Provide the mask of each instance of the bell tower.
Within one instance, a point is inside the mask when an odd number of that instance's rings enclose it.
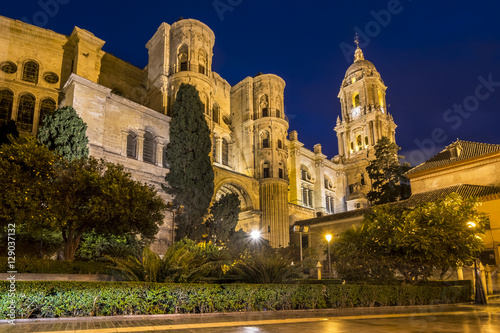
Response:
[[[386,99],[386,87],[380,74],[372,63],[365,59],[356,35],[355,42],[357,46],[354,56],[354,62],[347,70],[338,95],[341,105],[341,114],[338,118],[334,129],[337,133],[339,154],[346,168],[348,201],[348,210],[365,207],[368,202],[363,197],[371,188],[370,180],[366,172],[366,167],[374,155],[374,146],[381,138],[385,136],[395,143],[395,133],[396,125],[391,115],[387,112]],[[349,203],[350,199],[352,208]]]

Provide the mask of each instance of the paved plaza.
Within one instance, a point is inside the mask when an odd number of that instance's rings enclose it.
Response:
[[[494,300],[487,306],[477,306],[470,304],[369,308],[262,312],[240,313],[164,315],[146,316],[129,316],[78,318],[16,320],[15,325],[0,321],[0,333],[27,333],[31,332],[44,333],[103,333],[126,332],[202,332],[206,333],[219,332],[284,332],[288,333],[329,332],[490,332],[500,332],[500,302]]]

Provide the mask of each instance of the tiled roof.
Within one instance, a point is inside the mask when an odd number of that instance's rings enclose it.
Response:
[[[358,209],[345,212],[338,213],[304,220],[297,221],[294,225],[300,225],[298,226],[309,225],[307,226],[326,222],[330,222],[343,219],[359,216],[362,216],[371,210],[371,208],[361,208],[363,209]]]
[[[443,188],[420,193],[414,194],[407,200],[391,203],[389,205],[396,205],[404,207],[414,207],[424,203],[434,201],[445,198],[448,195],[452,193],[457,193],[465,198],[472,197],[483,197],[498,194],[500,194],[500,186],[487,186],[463,184],[460,184]],[[372,208],[364,208],[345,212],[304,220],[297,221],[294,225],[303,226],[309,226],[327,222],[331,222],[335,221],[363,215],[370,212]]]
[[[405,207],[413,207],[424,203],[433,201],[445,198],[448,195],[452,193],[457,193],[465,198],[472,197],[482,197],[496,194],[500,193],[500,187],[496,186],[486,186],[476,185],[461,184],[434,190],[413,194],[409,199],[402,201],[394,203]]]
[[[436,167],[439,167],[451,163],[476,157],[490,153],[500,151],[500,144],[491,144],[471,142],[467,141],[457,140],[457,141],[448,146],[442,151],[428,160],[406,172],[407,175]],[[453,154],[457,147],[459,152],[458,154]]]

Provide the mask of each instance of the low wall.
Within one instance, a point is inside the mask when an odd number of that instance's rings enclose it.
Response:
[[[15,273],[15,281],[120,281],[111,275],[95,274],[59,274],[37,273]],[[0,280],[6,280],[14,274],[4,273],[0,273]]]

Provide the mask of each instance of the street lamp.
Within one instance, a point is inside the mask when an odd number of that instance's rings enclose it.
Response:
[[[329,274],[331,274],[331,262],[330,245],[330,241],[332,240],[332,236],[331,234],[327,234],[325,237],[328,243],[328,264]]]
[[[299,233],[299,237],[300,253],[300,260],[302,264],[303,258],[303,254],[302,237],[302,233],[307,233],[308,231],[308,226],[305,226],[301,227],[296,225],[296,226],[293,227],[293,231],[297,233]]]
[[[182,214],[184,207],[185,206],[181,205],[177,208],[174,208],[172,202],[168,202],[166,208],[168,211],[172,212],[172,245],[173,245],[175,238],[175,217],[176,213],[178,214]]]
[[[253,240],[258,240],[261,236],[261,235],[260,231],[256,230],[252,230],[250,234]]]
[[[476,252],[474,260],[474,266],[475,288],[475,304],[487,305],[487,300],[484,288],[483,287],[481,277],[479,273],[478,272],[478,258],[477,252]],[[476,223],[471,221],[467,222],[467,226],[472,229],[476,229]],[[477,234],[476,237],[478,237]]]

